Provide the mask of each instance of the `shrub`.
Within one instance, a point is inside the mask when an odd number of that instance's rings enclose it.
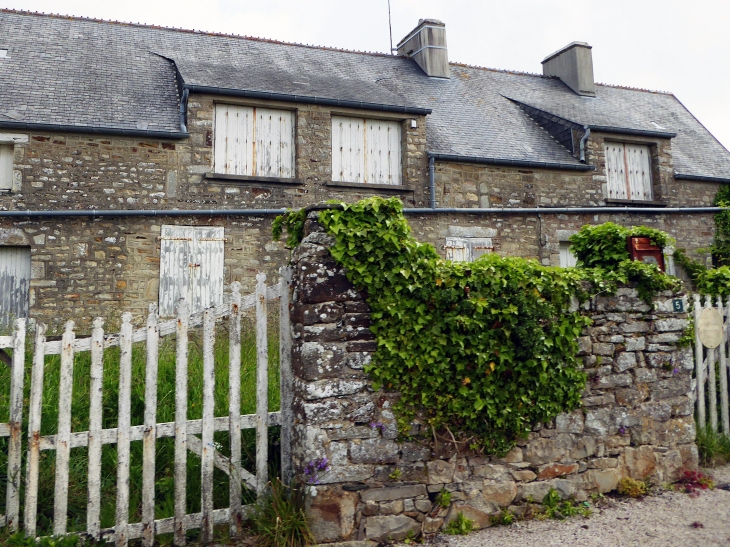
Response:
[[[696,442],[699,450],[700,464],[704,466],[708,466],[712,467],[726,463],[730,460],[730,437],[722,433],[715,432],[709,423],[705,428],[697,428],[697,433]]]
[[[675,485],[676,489],[687,493],[694,497],[699,496],[701,491],[714,488],[714,481],[712,477],[698,470],[682,469],[681,472],[680,478]]]
[[[634,498],[644,497],[648,492],[648,487],[647,482],[627,477],[620,480],[618,484],[618,490],[619,494]]]

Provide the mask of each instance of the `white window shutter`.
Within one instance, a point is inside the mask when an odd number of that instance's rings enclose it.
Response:
[[[12,144],[7,145],[3,143],[0,147],[0,190],[12,190],[13,176],[14,148]]]
[[[445,249],[446,259],[456,262],[472,262],[471,250],[470,246],[466,238],[448,237],[446,239]]]
[[[570,242],[566,241],[560,241],[559,244],[559,255],[560,267],[573,267],[577,266],[577,259],[571,250],[571,246]]]
[[[361,183],[366,182],[365,171],[365,124],[363,119],[338,116],[332,116],[332,143],[333,181]]]
[[[253,155],[254,133],[254,109],[250,107],[221,104],[217,104],[215,111],[214,144],[214,171],[219,174],[246,175],[250,176],[254,175],[254,159]]]
[[[283,110],[256,108],[256,164],[255,175],[265,177],[294,178],[294,112]]]
[[[198,227],[163,225],[161,233],[160,244],[160,271],[159,304],[160,315],[170,316],[175,315],[179,298],[185,298],[192,313],[221,304],[223,291],[224,241],[224,227]]]
[[[625,167],[625,152],[623,144],[610,142],[606,142],[604,145],[608,191],[608,199],[628,199]]]
[[[651,167],[649,147],[644,145],[636,145],[626,144],[625,149],[628,171],[627,176],[630,195],[629,199],[636,200],[651,200],[653,195],[652,188]]]
[[[401,184],[401,130],[399,122],[376,120],[366,120],[367,127],[366,134],[367,164],[367,176],[365,182],[376,184]]]

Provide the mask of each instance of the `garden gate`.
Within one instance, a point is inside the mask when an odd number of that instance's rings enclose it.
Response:
[[[728,321],[730,317],[730,299],[725,303],[719,295],[714,303],[710,296],[705,296],[703,306],[699,294],[694,294],[694,323],[695,377],[692,381],[692,390],[696,399],[698,424],[701,429],[707,426],[707,413],[709,409],[709,423],[714,432],[718,432],[718,419],[722,424],[722,433],[730,435],[730,413],[728,401],[728,365],[730,361],[727,353],[730,346],[728,342]],[[701,329],[706,323],[700,319],[705,310],[714,310],[710,315],[717,317],[716,324],[707,323],[707,328],[717,330],[710,336],[713,340],[706,346],[701,339]],[[718,418],[718,390],[720,401],[720,415]]]
[[[192,315],[181,298],[175,319],[159,323],[156,304],[150,305],[145,328],[133,329],[130,312],[124,313],[119,334],[104,334],[102,318],[94,320],[91,337],[76,339],[73,321],[68,321],[61,341],[46,341],[44,324],[36,325],[28,414],[27,461],[23,518],[25,535],[36,537],[40,451],[56,450],[53,535],[66,535],[69,486],[69,449],[88,446],[88,488],[86,533],[91,538],[127,546],[129,539],[142,538],[144,546],[152,546],[158,534],[174,533],[175,545],[185,545],[186,530],[199,529],[203,543],[213,540],[213,525],[229,523],[231,536],[238,536],[249,506],[242,506],[242,486],[261,494],[267,483],[268,448],[267,429],[269,425],[281,425],[282,478],[286,481],[291,477],[291,389],[289,307],[290,268],[282,268],[280,283],[266,287],[264,274],[258,274],[255,293],[241,297],[239,282],[232,283],[230,302]],[[26,319],[16,319],[12,336],[0,336],[0,348],[12,348],[9,423],[0,423],[0,437],[9,437],[6,512],[0,518],[0,525],[15,531],[19,528],[24,397]],[[256,308],[256,414],[241,415],[240,380],[242,310]],[[155,439],[174,437],[174,517],[155,520]],[[175,422],[157,423],[158,345],[162,337],[175,334]],[[214,348],[216,319],[229,318],[229,415],[214,416]],[[72,432],[71,402],[72,398],[74,355],[80,352],[90,352],[91,363],[89,431]],[[203,389],[202,420],[188,420],[188,329],[203,324]],[[267,302],[279,299],[281,411],[268,413],[268,371]],[[102,429],[103,350],[113,346],[120,346],[118,428]],[[100,528],[101,456],[103,444],[117,444],[116,526],[106,529]],[[41,436],[41,412],[43,400],[44,357],[60,353],[58,427],[56,435]],[[145,408],[143,425],[130,426],[132,343],[146,341]],[[130,441],[143,442],[142,494],[142,521],[129,523]],[[188,450],[201,457],[201,513],[186,514],[186,478]],[[230,477],[230,506],[224,509],[213,509],[213,470],[216,466]],[[241,467],[241,433],[243,429],[256,429],[256,474]],[[213,436],[216,431],[230,432],[230,458],[217,452]]]

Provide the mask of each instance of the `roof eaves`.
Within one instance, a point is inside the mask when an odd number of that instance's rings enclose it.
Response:
[[[373,110],[418,115],[431,115],[432,109],[418,107],[382,104],[331,98],[260,91],[197,85],[193,84],[184,84],[184,88],[196,93],[233,96],[308,104],[312,104],[368,110]]]
[[[683,173],[675,173],[674,178],[677,180],[683,180],[705,182],[730,183],[730,177],[720,177],[699,175],[695,175]]]
[[[61,132],[87,134],[128,136],[169,139],[179,140],[189,137],[189,133],[181,131],[158,131],[152,130],[130,129],[102,126],[59,124],[52,124],[28,122],[11,122],[0,120],[0,128],[5,129],[36,131]]]
[[[629,135],[671,139],[676,137],[678,135],[673,132],[665,132],[618,127],[597,125],[587,125],[591,130],[600,132]]]

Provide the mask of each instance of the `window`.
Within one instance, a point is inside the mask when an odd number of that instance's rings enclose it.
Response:
[[[30,247],[0,246],[0,326],[8,327],[14,318],[24,318],[28,316],[29,300],[29,289],[31,274],[31,258]]]
[[[215,108],[214,169],[217,174],[283,178],[294,178],[294,112],[290,111],[232,105],[218,104]]]
[[[494,247],[491,238],[465,237],[446,237],[446,244],[444,248],[446,252],[446,259],[458,262],[472,262],[483,255],[494,251]]]
[[[575,267],[577,264],[577,259],[571,250],[571,246],[570,242],[566,241],[559,241],[559,263],[560,267]]]
[[[8,191],[12,190],[14,145],[10,144],[0,144],[0,191]]]
[[[400,185],[402,180],[401,169],[401,129],[400,122],[332,116],[332,171],[333,181],[372,184]]]
[[[159,305],[160,315],[175,315],[179,298],[185,298],[191,314],[222,303],[224,263],[224,227],[198,227],[163,225],[161,231]]]
[[[606,161],[606,173],[608,184],[608,198],[626,200],[653,200],[651,169],[649,146],[606,142],[604,146]]]

